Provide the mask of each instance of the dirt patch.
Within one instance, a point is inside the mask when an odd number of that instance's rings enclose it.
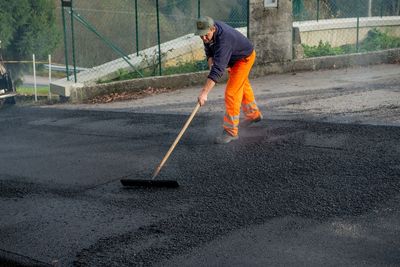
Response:
[[[89,104],[107,103],[121,101],[134,100],[150,96],[172,91],[175,89],[165,88],[156,88],[148,87],[148,88],[140,91],[134,92],[125,91],[123,92],[116,92],[108,94],[102,95],[97,96],[88,100],[84,102]]]

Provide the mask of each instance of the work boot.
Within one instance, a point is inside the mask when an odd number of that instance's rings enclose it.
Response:
[[[216,137],[215,142],[217,144],[226,144],[232,141],[239,139],[239,137],[238,135],[234,136],[230,135],[229,133],[224,130],[221,136]]]
[[[259,114],[261,115],[254,119],[247,119],[243,120],[240,124],[241,127],[246,128],[250,126],[255,123],[260,122],[263,118],[262,114]]]

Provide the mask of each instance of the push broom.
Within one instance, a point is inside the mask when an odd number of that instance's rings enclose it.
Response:
[[[176,180],[157,180],[155,179],[171,154],[178,143],[194,117],[200,107],[198,102],[193,111],[180,132],[173,143],[164,157],[161,162],[155,170],[151,179],[122,179],[120,180],[123,186],[130,186],[151,187],[160,187],[175,188],[180,186]]]

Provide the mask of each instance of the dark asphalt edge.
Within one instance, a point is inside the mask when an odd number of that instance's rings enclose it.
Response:
[[[0,266],[5,267],[43,267],[56,266],[51,264],[40,261],[27,256],[22,255],[17,253],[0,249]]]

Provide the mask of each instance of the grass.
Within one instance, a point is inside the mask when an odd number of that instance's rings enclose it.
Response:
[[[16,91],[17,91],[18,94],[23,95],[34,95],[34,88],[32,87],[17,87]],[[43,87],[37,87],[37,95],[40,96],[47,96],[49,93],[49,87],[47,86]]]

